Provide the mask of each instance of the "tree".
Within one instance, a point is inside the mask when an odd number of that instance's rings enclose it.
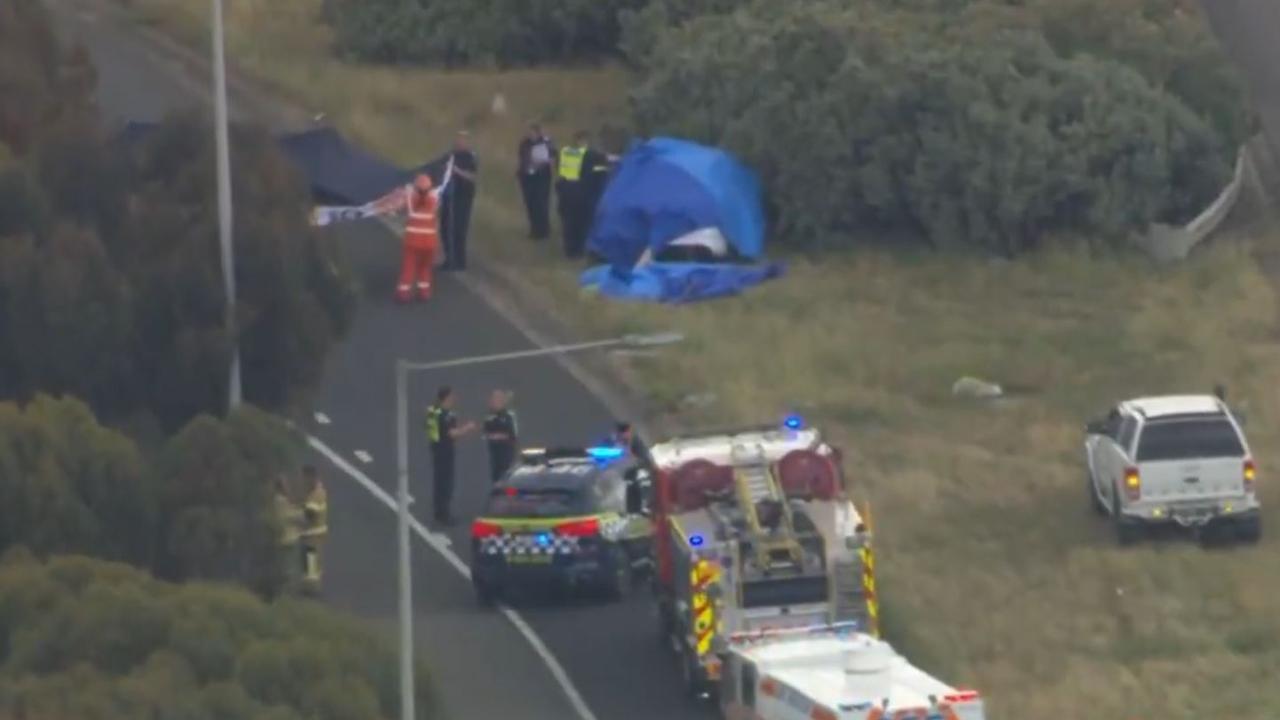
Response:
[[[142,457],[129,439],[98,424],[89,409],[81,401],[40,396],[23,409],[12,403],[0,403],[0,550],[20,544],[40,553],[83,553],[150,567],[154,553],[157,508],[154,489]]]
[[[169,441],[160,458],[158,504],[160,511],[159,535],[166,551],[157,568],[161,576],[178,580],[197,578],[236,581],[270,595],[280,588],[285,578],[278,550],[279,525],[273,509],[273,483],[276,478],[294,472],[300,449],[297,437],[278,420],[250,406],[242,406],[223,421],[210,416],[198,416]]]
[[[1117,237],[1157,219],[1183,219],[1211,199],[1229,173],[1221,143],[1206,124],[1177,100],[1151,87],[1135,72],[1115,62],[1096,58],[1059,56],[1034,30],[991,30],[976,43],[934,13],[888,9],[878,2],[814,2],[782,6],[760,1],[729,14],[694,19],[664,34],[644,77],[631,96],[638,125],[646,132],[681,135],[728,147],[761,172],[780,238],[797,246],[833,246],[863,229],[915,230],[935,245],[968,245],[1010,255],[1034,246],[1046,234],[1070,233]]]
[[[38,563],[29,553],[14,552],[0,561],[0,717],[22,717],[32,720],[111,720],[122,717],[177,717],[214,720],[225,718],[368,720],[398,716],[397,660],[385,643],[362,626],[310,602],[280,601],[268,604],[241,590],[204,584],[174,585],[156,581],[129,567],[77,557],[61,557]],[[419,667],[420,717],[429,717],[428,679]]]

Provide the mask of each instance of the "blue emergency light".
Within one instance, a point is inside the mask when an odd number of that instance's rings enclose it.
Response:
[[[539,546],[544,547],[548,546],[551,541],[550,535],[547,533],[540,533],[536,535],[536,542]]]
[[[599,461],[606,461],[618,459],[624,455],[624,451],[622,448],[607,446],[599,446],[586,449],[586,453],[591,457]]]
[[[699,534],[695,534],[690,536],[689,541],[691,546],[695,547],[699,547],[703,544],[704,540],[703,536]]]
[[[791,430],[798,430],[802,428],[804,424],[803,419],[798,415],[793,414],[786,417],[783,422],[784,427]]]

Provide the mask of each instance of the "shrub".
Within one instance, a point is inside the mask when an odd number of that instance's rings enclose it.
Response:
[[[943,42],[948,26],[935,15],[885,10],[873,3],[813,3],[784,7],[761,3],[728,15],[696,19],[664,35],[644,80],[631,95],[637,122],[645,132],[682,135],[729,148],[761,172],[782,239],[799,246],[835,246],[865,227],[919,230],[935,245],[973,245],[1010,255],[1033,246],[1046,234],[1070,232],[1117,236],[1155,220],[1187,218],[1214,195],[1228,174],[1223,147],[1207,125],[1178,101],[1149,86],[1137,73],[1115,62],[1090,57],[1062,58],[1034,32],[1002,30],[979,43]]]
[[[60,557],[41,564],[23,553],[12,553],[0,562],[0,717],[50,718],[71,717],[86,720],[151,717],[364,720],[398,717],[396,659],[382,641],[360,625],[312,603],[288,602],[265,603],[240,590],[198,584],[178,586],[156,581],[126,567],[77,557]],[[428,687],[422,669],[417,688]],[[419,706],[429,707],[425,692]]]
[[[513,65],[593,59],[615,53],[620,35],[618,12],[642,6],[646,0],[437,0],[341,0],[335,8],[334,21],[339,47],[346,53],[359,59],[382,62],[437,63],[452,66],[467,63]]]

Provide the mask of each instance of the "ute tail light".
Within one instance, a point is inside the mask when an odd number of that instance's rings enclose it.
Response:
[[[977,690],[958,689],[955,692],[943,695],[943,701],[947,703],[959,703],[975,701],[979,699],[980,694]]]
[[[502,528],[497,524],[481,520],[476,520],[472,522],[471,530],[471,534],[474,539],[482,539],[497,536],[502,534]]]
[[[1138,469],[1135,467],[1127,467],[1124,472],[1124,489],[1127,499],[1132,501],[1140,499],[1141,495],[1141,481]]]
[[[1246,459],[1243,464],[1243,476],[1244,488],[1246,492],[1254,492],[1256,487],[1256,467],[1255,462],[1251,459]]]
[[[560,524],[555,527],[555,532],[561,536],[572,537],[585,537],[598,535],[599,531],[599,521],[595,518],[588,518],[588,519],[572,521]]]

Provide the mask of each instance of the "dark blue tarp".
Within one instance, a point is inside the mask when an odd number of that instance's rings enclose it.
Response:
[[[598,205],[588,243],[589,249],[618,270],[631,269],[648,249],[655,257],[674,239],[703,228],[718,228],[738,256],[757,259],[763,252],[765,226],[759,183],[753,172],[722,150],[672,138],[656,138],[635,144],[623,158]]]
[[[587,270],[580,277],[581,284],[611,298],[678,304],[735,295],[750,287],[782,275],[785,269],[781,263],[769,263],[753,266],[711,263],[655,262],[624,273],[618,273],[608,266],[598,266]]]
[[[378,158],[349,143],[334,128],[322,127],[294,133],[283,134],[278,137],[281,148],[305,174],[310,183],[313,194],[318,203],[332,205],[360,205],[378,198],[400,185],[406,184],[418,172],[428,172],[437,183],[442,180],[447,154],[413,169],[405,170]],[[124,142],[132,144],[144,138],[156,127],[157,123],[129,122],[119,136]]]

